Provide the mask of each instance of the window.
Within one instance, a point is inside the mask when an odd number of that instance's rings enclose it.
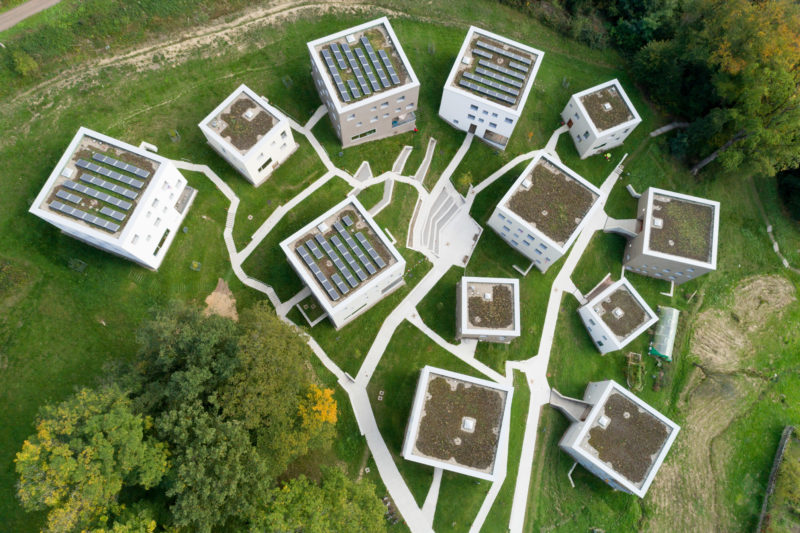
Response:
[[[355,125],[358,127],[362,126],[364,124],[362,123],[364,122],[360,121]]]
[[[257,172],[261,172],[272,162],[272,158],[268,158],[258,169]]]
[[[659,272],[656,272],[655,275],[656,277],[660,277],[663,275]]]
[[[597,341],[597,345],[600,347],[604,346],[603,345],[602,341]]]
[[[548,248],[545,244],[541,243],[540,242],[539,247],[543,250],[547,250]]]
[[[489,111],[488,113],[488,110],[484,110],[482,111],[483,115],[488,115]]]
[[[664,270],[663,268],[663,273],[670,273],[670,269],[665,268]]]
[[[505,220],[506,218],[502,213],[498,213],[498,218],[501,220]]]
[[[513,246],[519,246],[519,244],[516,240],[512,240],[511,242]]]
[[[151,215],[152,214],[151,211],[148,211],[146,214],[146,218],[149,218]]]
[[[285,130],[281,132],[281,139],[285,139],[287,137],[287,133]]]
[[[478,118],[478,122],[480,123],[484,123],[485,122],[483,118]]]
[[[495,118],[498,117],[498,113],[494,112],[490,115]]]
[[[582,141],[582,137],[580,135],[576,135],[576,139],[579,143],[580,142]]]
[[[693,273],[694,271],[694,269],[692,268],[687,268],[687,272]]]
[[[510,118],[506,118],[504,119],[505,123],[509,124],[513,124],[513,120]]]
[[[383,117],[384,119],[389,117],[389,113],[384,113]]]
[[[541,264],[541,261],[538,259],[535,260],[536,264]]]
[[[389,103],[388,102],[384,102],[380,104],[381,109],[384,109],[388,107],[389,105]]]
[[[629,129],[626,129],[622,132],[624,133],[628,133],[629,131]]]
[[[397,100],[398,103],[405,101],[406,98],[404,94],[403,96],[400,96]]]
[[[509,227],[505,226],[503,226],[503,230],[507,232],[511,231]]]
[[[478,110],[478,106],[473,104],[471,106],[470,104],[470,109],[473,110],[477,111]]]
[[[135,235],[134,235],[131,241],[131,243],[135,245],[138,241],[139,239],[139,235],[137,234]]]
[[[271,144],[271,146],[275,146],[277,142],[276,140],[273,140]]]
[[[160,217],[155,220],[154,227],[158,227],[159,226],[161,222],[161,218]]]
[[[371,111],[375,111],[377,110],[377,106],[372,106],[371,109]]]
[[[360,134],[354,135],[356,136],[351,137],[351,140],[356,140],[373,134],[377,131],[374,129],[372,129],[367,131]]]
[[[589,132],[587,131],[585,131],[583,135],[584,140],[585,139],[588,139],[589,136]]]
[[[526,241],[523,241],[523,244],[527,246],[530,246],[530,242]]]
[[[475,118],[476,118],[474,114],[468,114],[467,117],[469,120],[475,120]]]
[[[539,250],[538,248],[534,250],[537,255],[543,255],[541,250]]]
[[[395,110],[396,114],[397,113],[401,112],[402,109],[399,107],[398,106]]]
[[[374,123],[378,121],[378,116],[374,116],[370,121],[372,123]]]
[[[684,274],[681,272],[677,272],[676,271],[675,276],[681,276]]]
[[[648,265],[644,264],[642,264],[641,267],[646,269],[647,267],[648,269]]]
[[[152,202],[152,207],[154,207],[154,208],[158,206],[159,202],[159,200],[158,199],[154,199],[153,204]]]
[[[489,126],[493,128],[497,128],[498,127],[496,123],[491,122],[490,121]]]
[[[406,105],[405,109],[407,109],[408,110],[413,108],[414,107],[414,103],[409,103],[411,104]]]
[[[287,147],[287,143],[283,143],[280,148],[282,150],[286,149]]]
[[[668,279],[672,281],[676,280],[675,279],[675,276],[669,276],[669,278]]]
[[[355,113],[352,113],[347,117],[347,121],[351,121],[351,120],[355,119]]]
[[[593,326],[597,325],[596,324],[593,319],[588,319],[589,323]]]
[[[454,123],[457,124],[459,124],[459,121],[456,119],[454,119]]]

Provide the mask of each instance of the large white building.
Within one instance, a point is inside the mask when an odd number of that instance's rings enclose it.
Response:
[[[473,339],[489,342],[509,343],[521,335],[519,279],[513,278],[465,277],[457,284],[456,320],[457,324],[456,338],[461,339]]]
[[[98,248],[112,253],[154,270],[159,268],[196,194],[171,161],[156,154],[82,127],[75,136],[31,206],[30,212],[57,227],[64,233]]]
[[[543,58],[544,52],[479,28],[471,26],[445,84],[439,111],[439,116],[456,128],[473,134],[495,148],[505,149],[520,117]]]
[[[574,94],[570,99],[561,114],[562,120],[566,124],[581,159],[605,152],[622,144],[627,137],[642,120],[618,80],[614,79],[607,82]]]
[[[532,160],[498,204],[488,222],[489,226],[518,251],[533,262],[540,271],[544,272],[555,262],[564,255],[588,221],[589,214],[601,195],[599,189],[572,170],[548,155],[541,154]]]
[[[603,354],[621,349],[640,335],[658,320],[657,316],[626,277],[615,282],[611,280],[609,275],[584,298],[588,301],[577,310],[597,349]]]
[[[680,427],[615,381],[589,382],[582,400],[564,397],[553,388],[550,398],[551,405],[562,411],[572,423],[559,441],[559,447],[590,472],[615,489],[643,498],[649,488],[678,434]]]
[[[232,93],[198,125],[212,148],[224,158],[248,180],[256,186],[267,180],[275,169],[288,159],[299,146],[293,138],[289,121],[284,114],[243,84]]]
[[[333,207],[281,242],[280,246],[296,273],[309,288],[337,330],[349,323],[385,297],[404,284],[405,261],[397,250],[357,199],[351,196]]]
[[[382,17],[371,21],[307,43],[311,60],[312,74],[320,98],[326,107],[334,129],[344,148],[415,130],[420,84],[388,19]]]
[[[509,385],[501,384],[425,365],[421,372],[405,434],[402,456],[407,460],[494,482],[505,473],[506,467],[513,388]]]
[[[651,187],[639,197],[637,219],[626,221],[636,235],[627,242],[623,264],[628,271],[672,282],[678,285],[716,269],[719,233],[720,203],[715,201]]]

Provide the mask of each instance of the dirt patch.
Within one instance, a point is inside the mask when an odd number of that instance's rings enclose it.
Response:
[[[583,185],[553,165],[541,159],[532,170],[527,179],[531,184],[526,190],[522,185],[508,202],[508,207],[526,221],[541,231],[554,241],[562,244],[566,242],[598,197]]]
[[[742,373],[747,358],[753,351],[754,335],[764,332],[765,325],[782,312],[784,308],[795,300],[795,289],[789,281],[779,276],[761,276],[745,279],[736,287],[730,310],[709,309],[700,314],[694,325],[695,332],[691,340],[690,351],[699,361],[690,375],[678,403],[678,410],[685,415],[681,434],[650,489],[653,511],[641,530],[661,532],[686,531],[727,531],[739,529],[728,509],[717,501],[717,488],[729,462],[734,447],[724,435],[733,421],[746,414],[766,386],[765,380]]]
[[[238,322],[238,313],[236,307],[236,301],[229,287],[225,281],[220,278],[215,289],[205,300],[207,306],[203,313],[207,316],[213,314],[229,318]]]

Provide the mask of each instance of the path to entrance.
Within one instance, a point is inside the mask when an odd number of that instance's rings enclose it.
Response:
[[[5,12],[0,15],[0,32],[7,30],[24,20],[42,11],[59,3],[61,0],[30,0]]]

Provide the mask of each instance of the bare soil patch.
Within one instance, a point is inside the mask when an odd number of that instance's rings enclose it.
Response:
[[[207,306],[203,313],[207,316],[213,314],[229,318],[238,322],[238,313],[236,307],[236,301],[234,295],[225,281],[220,278],[215,289],[205,300]]]

